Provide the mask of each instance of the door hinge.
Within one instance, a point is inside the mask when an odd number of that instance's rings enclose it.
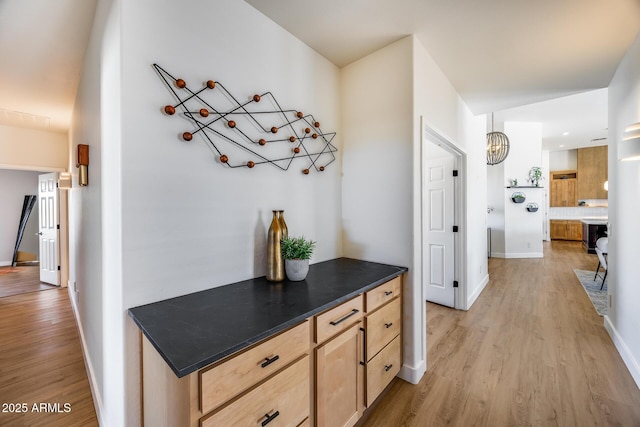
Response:
[[[60,230],[60,224],[57,224],[57,229]]]
[[[59,264],[57,267],[58,272],[59,271],[61,270],[61,266]]]
[[[453,170],[453,177],[457,177],[459,173],[459,171],[457,170]]]
[[[459,231],[459,227],[456,225],[454,225],[453,228],[453,232],[457,232]]]
[[[459,282],[457,281],[453,281],[453,286],[454,288],[458,288],[459,286]]]

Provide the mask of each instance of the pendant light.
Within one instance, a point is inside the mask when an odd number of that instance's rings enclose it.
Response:
[[[494,117],[492,112],[492,131],[487,134],[487,143],[486,147],[487,151],[487,165],[496,165],[504,161],[508,155],[510,146],[508,136],[502,132],[494,132]]]

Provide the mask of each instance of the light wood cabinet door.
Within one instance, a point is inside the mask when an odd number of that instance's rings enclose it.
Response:
[[[577,155],[577,159],[579,175],[577,191],[577,196],[579,200],[590,199],[608,199],[608,193],[604,188],[604,182],[608,180],[608,146],[596,146],[598,147],[579,148]]]
[[[551,190],[550,205],[554,207],[568,207],[577,206],[577,179],[561,179],[559,180],[555,180],[551,182]]]
[[[574,241],[582,241],[582,223],[579,221],[567,221],[567,235],[566,239]]]
[[[362,350],[359,343],[360,339],[359,335],[360,323],[347,329],[323,345],[316,349],[316,427],[338,427],[355,425],[360,416],[360,406],[358,402],[362,400],[361,391],[362,375],[360,366]]]
[[[550,239],[558,239],[565,240],[567,237],[567,220],[550,220]]]

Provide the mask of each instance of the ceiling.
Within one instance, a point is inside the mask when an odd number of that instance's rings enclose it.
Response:
[[[69,130],[73,105],[79,82],[84,54],[88,42],[97,0],[0,0],[0,124],[33,128],[61,132]]]
[[[596,93],[592,97],[584,92],[607,87],[617,66],[640,29],[640,0],[482,0],[279,0],[246,0],[251,4],[338,66],[342,67],[409,34],[416,34],[473,112],[478,114],[496,111],[496,120],[543,121],[544,144],[556,136],[558,128],[575,136],[593,124],[593,131],[580,137],[582,146],[599,136],[606,124],[606,97]],[[97,0],[0,0],[0,124],[33,127],[57,131],[68,131],[83,58],[89,38]],[[512,108],[566,96],[549,104],[552,112],[543,113],[544,102],[520,109]],[[582,96],[591,100],[586,104]]]

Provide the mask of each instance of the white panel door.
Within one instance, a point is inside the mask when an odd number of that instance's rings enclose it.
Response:
[[[39,175],[38,201],[39,211],[39,229],[40,281],[59,286],[59,258],[58,237],[59,233],[58,226],[58,198],[57,173],[50,173],[48,174]]]
[[[453,172],[456,160],[452,155],[435,159],[427,159],[424,174],[425,181],[423,187],[425,192],[423,196],[424,204],[423,211],[425,216],[423,220],[425,236],[423,251],[424,291],[426,300],[450,307],[454,307],[455,290],[453,286],[454,276],[454,182]]]

